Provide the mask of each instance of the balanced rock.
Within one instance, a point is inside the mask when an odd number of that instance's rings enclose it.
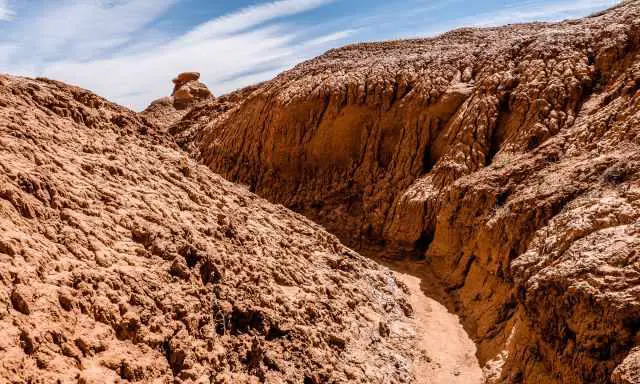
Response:
[[[206,85],[200,82],[200,73],[196,72],[184,72],[179,74],[172,80],[174,87],[170,96],[160,98],[152,102],[141,114],[158,127],[167,127],[179,120],[186,114],[191,107],[202,101],[215,98]]]
[[[200,77],[200,73],[196,72],[185,72],[179,74],[176,78],[172,80],[174,87],[172,94],[173,98],[173,104],[176,109],[185,109],[195,102],[210,98],[213,96],[205,84],[198,81]]]
[[[183,72],[178,75],[175,79],[173,79],[174,84],[182,84],[186,83],[190,81],[198,81],[200,77],[200,73],[198,72]]]

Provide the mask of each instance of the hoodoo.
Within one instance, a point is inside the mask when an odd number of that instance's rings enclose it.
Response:
[[[142,113],[145,117],[159,127],[167,127],[179,120],[187,113],[188,109],[196,105],[201,102],[209,100],[215,100],[214,96],[205,84],[199,81],[200,77],[200,73],[196,72],[185,72],[180,74],[172,80],[174,87],[170,96],[161,98],[152,102]]]
[[[200,74],[196,72],[187,72],[179,74],[175,79],[171,80],[174,84],[174,88],[172,94],[173,100],[173,104],[176,109],[185,109],[196,102],[208,99],[213,97],[212,93],[209,90],[206,85],[198,81],[200,77]]]

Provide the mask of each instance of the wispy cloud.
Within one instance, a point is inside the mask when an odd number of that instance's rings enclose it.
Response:
[[[167,0],[123,0],[110,7],[104,2],[93,0],[87,3],[78,1],[70,1],[63,7],[53,8],[38,15],[38,22],[42,21],[41,29],[27,28],[32,35],[22,40],[27,42],[6,55],[14,58],[9,67],[11,72],[50,77],[81,85],[109,98],[137,109],[142,109],[153,99],[167,95],[171,89],[170,79],[180,71],[197,70],[203,72],[203,79],[215,93],[220,94],[248,84],[248,81],[261,80],[320,52],[330,44],[348,37],[352,31],[346,30],[323,35],[309,34],[306,29],[284,21],[286,17],[299,14],[329,4],[334,0],[280,0],[244,8],[196,26],[182,35],[163,40],[163,35],[140,41],[137,31],[163,14],[169,8]],[[33,68],[34,56],[26,54],[29,47],[35,49],[40,60],[40,66]],[[40,48],[31,42],[41,33],[46,47]],[[59,19],[83,20],[68,27]],[[103,53],[120,46],[112,56]],[[95,28],[94,32],[87,32],[91,25]],[[0,67],[4,58],[0,54]],[[111,26],[109,22],[120,25]]]
[[[203,81],[218,95],[248,84],[265,80],[305,59],[347,42],[430,35],[465,25],[493,25],[523,21],[558,19],[582,15],[618,3],[613,0],[503,0],[476,9],[499,9],[495,12],[467,16],[464,0],[409,0],[400,4],[379,0],[370,0],[366,9],[349,0],[261,0],[253,5],[236,9],[183,29],[190,19],[180,19],[185,7],[207,3],[211,0],[29,0],[0,0],[0,20],[13,20],[2,24],[3,29],[0,35],[0,71],[19,75],[51,77],[90,89],[119,103],[138,109],[144,108],[150,101],[168,94],[172,87],[170,80],[177,72],[195,70],[201,72]],[[177,20],[183,24],[178,28],[162,29]],[[430,24],[429,30],[420,30]]]
[[[69,57],[85,60],[107,52],[111,49],[130,42],[136,32],[164,13],[175,4],[177,0],[131,0],[117,1],[95,0],[63,0],[48,2],[26,22],[11,32],[13,40],[19,43],[20,49],[13,54],[20,56],[27,56],[45,61]]]
[[[350,29],[346,30],[340,31],[326,35],[315,38],[308,41],[304,44],[306,47],[310,47],[319,45],[323,45],[334,42],[346,39],[358,31],[357,29]]]
[[[217,36],[242,31],[246,29],[266,22],[275,19],[293,15],[307,11],[335,1],[336,0],[281,0],[272,2],[251,6],[234,13],[220,17],[199,26],[182,38],[179,42],[207,39]]]
[[[10,8],[8,4],[8,0],[0,0],[0,21],[8,21],[12,20],[15,14],[14,13]]]
[[[571,1],[561,0],[529,0],[506,6],[498,10],[490,12],[483,12],[470,16],[461,17],[433,24],[428,28],[412,36],[419,37],[437,35],[459,27],[482,27],[499,26],[507,24],[541,21],[558,21],[580,17],[619,4],[622,0],[575,0]]]
[[[555,21],[570,18],[582,16],[587,13],[605,8],[620,3],[620,0],[576,0],[569,2],[560,2],[526,1],[516,6],[507,7],[499,11],[475,16],[462,19],[461,22],[471,26],[497,26],[510,23],[551,20]]]

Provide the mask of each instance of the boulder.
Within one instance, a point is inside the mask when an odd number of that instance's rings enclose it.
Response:
[[[161,127],[167,127],[179,120],[190,108],[199,102],[213,98],[213,95],[206,85],[198,81],[200,77],[200,73],[196,72],[184,72],[179,74],[172,80],[174,87],[170,96],[160,98],[152,102],[142,113],[149,121]]]
[[[178,84],[181,83],[183,84],[190,81],[195,81],[199,80],[200,76],[200,72],[185,72],[178,74],[178,76],[174,79],[173,80],[174,84]]]

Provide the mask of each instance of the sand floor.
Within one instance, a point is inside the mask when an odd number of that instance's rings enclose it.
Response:
[[[482,371],[475,355],[476,347],[463,328],[457,316],[449,312],[446,307],[425,295],[421,288],[420,279],[408,274],[397,273],[399,279],[407,285],[411,292],[410,298],[418,328],[419,345],[423,347],[425,358],[416,363],[415,372],[418,384],[482,384]]]

